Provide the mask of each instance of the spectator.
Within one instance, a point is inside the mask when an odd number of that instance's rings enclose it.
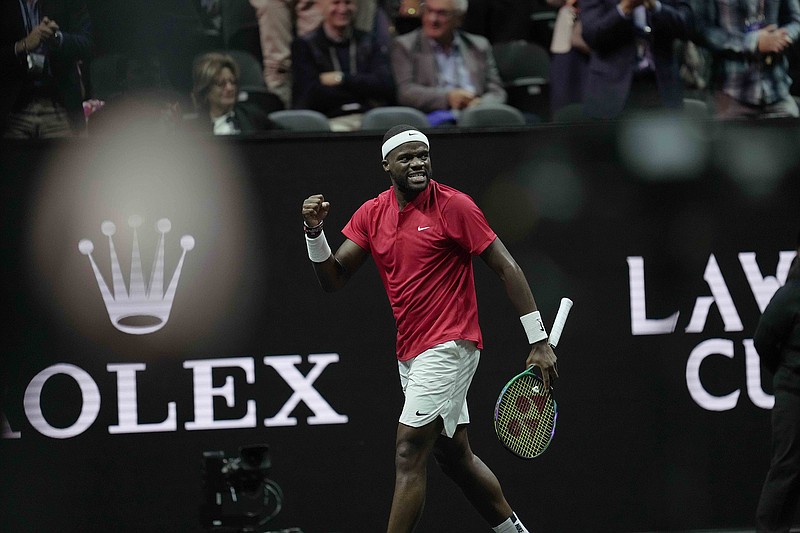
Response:
[[[483,102],[505,103],[506,97],[489,41],[485,37],[458,30],[468,7],[468,0],[428,0],[423,6],[421,28],[395,38],[392,45],[391,62],[398,91],[398,101],[401,105],[414,107],[428,113],[431,124],[455,123],[459,111]]]
[[[418,29],[395,38],[392,44],[392,66],[397,87],[397,100],[402,105],[415,107],[429,114],[430,124],[454,123],[459,111],[482,102],[506,103],[506,93],[495,63],[491,45],[486,38],[459,30],[464,15],[467,11],[467,0],[429,0],[422,7],[422,27]]]
[[[316,29],[322,21],[323,15],[317,4],[319,0],[248,0],[255,9],[259,27],[259,34],[263,60],[263,66],[265,81],[269,90],[279,97],[287,109],[291,107],[292,85],[291,68],[291,44],[296,36],[302,36]],[[355,27],[366,32],[374,31],[388,44],[388,21],[383,11],[377,8],[376,0],[356,0],[357,8]]]
[[[360,128],[361,117],[365,111],[378,106],[394,103],[394,84],[392,79],[387,46],[381,43],[373,33],[364,32],[354,27],[355,16],[357,8],[355,0],[319,0],[324,17],[322,22],[314,31],[296,39],[292,45],[293,91],[293,107],[317,110],[330,117],[332,131],[348,131]]]
[[[88,60],[93,46],[90,18],[85,1],[46,0],[0,1],[0,70],[3,74],[0,80],[0,131],[8,138],[31,138],[66,137],[83,132],[85,126],[82,103],[84,96],[79,67],[81,61]]]
[[[198,114],[194,121],[194,125],[200,131],[204,131],[218,135],[227,135],[248,134],[270,129],[274,126],[266,115],[258,110],[250,108],[238,102],[239,87],[238,83],[239,67],[235,60],[227,54],[213,52],[204,55],[196,61],[193,71],[193,87],[191,97]]]
[[[579,8],[576,0],[547,0],[549,5],[558,9],[552,40],[550,44],[551,59],[550,68],[550,109],[552,114],[569,105],[582,103],[588,71],[589,60],[591,51],[582,36],[582,24],[579,17]]]
[[[712,76],[714,111],[716,117],[722,119],[776,117],[798,117],[798,107],[790,92],[792,81],[789,75],[789,63],[786,56],[789,47],[800,35],[800,6],[796,0],[777,0],[773,2],[748,2],[744,0],[706,0],[698,3],[698,32],[701,43],[710,50],[712,57]]]
[[[678,58],[674,51],[675,39],[689,39],[693,25],[693,15],[689,0],[580,0],[584,39],[592,49],[583,110],[590,117],[605,119],[616,118],[626,111],[659,108],[681,108],[683,104],[683,82],[680,76]]]

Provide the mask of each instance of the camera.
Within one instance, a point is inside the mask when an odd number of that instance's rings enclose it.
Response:
[[[203,451],[203,502],[201,506],[201,522],[208,531],[216,533],[263,533],[265,525],[279,513],[282,507],[283,499],[282,491],[278,484],[269,478],[272,464],[268,445],[250,445],[240,447],[238,456],[228,456],[222,451]]]

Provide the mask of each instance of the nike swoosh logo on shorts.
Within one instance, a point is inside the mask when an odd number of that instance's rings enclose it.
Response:
[[[416,416],[426,416],[430,413],[421,413],[418,409],[416,412]]]
[[[430,226],[424,226],[426,227],[418,226],[418,231],[421,231],[425,230],[430,229]]]

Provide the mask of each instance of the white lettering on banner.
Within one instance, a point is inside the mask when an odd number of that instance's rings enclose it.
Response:
[[[741,321],[716,259],[712,253],[709,258],[703,277],[711,291],[712,297],[702,296],[697,298],[689,324],[686,328],[686,333],[699,333],[703,331],[708,317],[708,313],[712,303],[716,303],[724,324],[725,332],[736,331],[743,331],[744,327]]]
[[[779,261],[776,270],[776,276],[763,276],[758,266],[755,253],[749,252],[743,252],[739,254],[739,260],[760,310],[762,314],[770,300],[777,290],[785,283],[792,261],[796,254],[794,251],[782,251],[779,255]]]
[[[307,359],[315,365],[305,378],[297,369],[295,365],[299,364],[302,359],[298,356],[268,356],[264,358],[264,364],[272,366],[293,389],[293,394],[280,411],[274,417],[263,420],[266,427],[276,426],[292,426],[297,424],[296,419],[288,416],[295,407],[303,400],[315,415],[306,419],[310,425],[348,423],[348,417],[335,412],[319,393],[311,386],[325,368],[331,363],[338,362],[339,356],[335,353],[310,355]]]
[[[0,414],[0,420],[2,424],[2,430],[0,434],[0,438],[5,439],[17,439],[21,438],[21,433],[18,431],[13,431],[4,414]]]
[[[712,355],[721,355],[733,359],[734,355],[733,341],[722,339],[709,339],[699,344],[690,354],[686,367],[686,380],[690,394],[697,404],[707,410],[714,411],[723,411],[732,409],[736,406],[740,393],[738,389],[723,396],[714,396],[707,391],[700,380],[700,367],[703,360]]]
[[[86,371],[74,365],[62,363],[51,366],[38,373],[29,384],[24,394],[24,410],[27,417],[33,427],[45,436],[58,439],[64,439],[76,436],[84,432],[93,424],[97,417],[100,409],[101,399],[100,393],[96,383]],[[82,397],[81,410],[78,418],[74,424],[65,428],[56,428],[47,421],[41,409],[41,393],[47,380],[58,374],[68,375],[74,379],[80,388]]]
[[[633,335],[651,335],[672,333],[675,329],[679,315],[678,311],[666,318],[660,319],[648,319],[646,315],[646,299],[644,275],[644,259],[640,257],[628,257],[630,297],[631,317],[631,329]]]
[[[143,371],[147,368],[145,364],[139,363],[137,364],[110,364],[106,367],[108,371],[117,373],[118,421],[118,425],[108,427],[109,434],[159,432],[175,431],[177,427],[176,416],[176,402],[168,402],[168,418],[161,423],[139,424],[138,419],[138,405],[136,371]]]
[[[745,348],[746,372],[746,384],[749,398],[757,407],[765,409],[772,409],[775,399],[773,395],[766,394],[763,390],[761,384],[761,368],[760,359],[751,339],[744,339],[743,343]]]
[[[721,396],[715,396],[706,389],[700,378],[700,367],[706,358],[717,355],[735,359],[734,340],[716,338],[703,340],[690,353],[687,361],[685,377],[690,396],[702,408],[711,411],[724,411],[732,409],[737,405],[741,392],[738,388]],[[727,284],[714,254],[710,254],[703,276],[710,289],[711,296],[698,296],[685,333],[702,333],[706,326],[711,305],[716,304],[726,332],[744,331],[744,327]],[[676,331],[679,310],[666,318],[647,318],[644,260],[642,256],[631,256],[627,259],[629,274],[632,336],[670,334]],[[759,310],[763,312],[775,292],[785,283],[792,260],[796,255],[796,251],[780,251],[775,276],[761,274],[754,252],[742,252],[738,254],[739,261]],[[771,409],[774,404],[774,397],[764,392],[761,383],[760,361],[751,339],[744,339],[745,379],[747,394],[753,404],[760,408]]]
[[[96,381],[84,370],[72,364],[59,363],[42,370],[29,383],[23,398],[24,412],[34,430],[46,436],[57,439],[74,437],[87,431],[97,419],[101,404],[101,395]],[[184,361],[183,368],[192,370],[194,420],[185,423],[185,430],[215,430],[239,428],[253,428],[257,426],[256,400],[247,399],[244,417],[236,419],[216,419],[214,411],[214,397],[223,397],[229,409],[236,406],[234,376],[227,375],[223,386],[214,387],[212,372],[217,369],[236,368],[244,370],[246,384],[256,383],[254,358],[239,357]],[[335,353],[311,354],[307,360],[315,366],[305,376],[295,367],[304,360],[300,355],[266,356],[263,361],[266,366],[272,367],[293,391],[276,415],[263,421],[266,427],[296,426],[299,422],[289,414],[303,401],[314,414],[306,419],[309,425],[346,424],[350,418],[337,412],[313,385],[328,365],[339,361],[339,354]],[[110,434],[120,434],[177,431],[177,407],[175,402],[167,402],[167,415],[165,421],[154,423],[140,423],[138,414],[137,373],[147,369],[144,363],[107,364],[106,370],[117,375],[118,424],[107,427]],[[76,382],[81,392],[80,414],[75,422],[64,428],[55,427],[46,420],[41,401],[42,392],[48,379],[58,375],[68,376]],[[22,439],[22,432],[14,430],[4,414],[0,413],[2,424],[1,439]]]
[[[230,359],[218,359],[187,361],[183,363],[183,368],[189,368],[193,369],[195,420],[185,424],[186,430],[224,429],[252,427],[256,427],[256,406],[254,400],[248,400],[245,416],[237,420],[214,420],[213,397],[220,396],[224,398],[229,409],[234,407],[235,401],[233,376],[226,376],[224,386],[214,388],[212,384],[212,369],[223,367],[239,367],[245,371],[246,380],[249,385],[255,383],[255,375],[254,362],[252,358],[234,358]]]
[[[737,404],[741,391],[737,389],[724,396],[714,396],[707,391],[700,380],[700,366],[707,357],[714,355],[720,355],[734,359],[734,341],[723,339],[710,339],[701,343],[691,352],[686,368],[686,381],[691,396],[700,407],[710,411],[724,411],[733,409]],[[752,339],[745,339],[743,343],[746,363],[746,385],[748,396],[756,407],[770,410],[774,404],[774,397],[764,392],[761,383],[761,375],[760,360],[754,347]]]

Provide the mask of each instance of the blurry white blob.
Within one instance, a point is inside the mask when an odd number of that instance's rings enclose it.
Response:
[[[797,140],[785,130],[780,129],[754,128],[750,125],[746,128],[726,128],[720,136],[718,148],[715,154],[715,164],[737,184],[746,197],[756,198],[771,194],[783,179],[784,175],[798,160]]]
[[[536,158],[527,161],[510,174],[495,180],[489,187],[481,201],[482,206],[498,232],[508,241],[523,239],[543,220],[568,221],[577,215],[585,201],[585,193],[582,181],[575,168],[564,154],[554,157],[551,153],[547,159]]]
[[[240,164],[227,144],[201,138],[159,134],[148,128],[132,127],[57,147],[49,161],[35,163],[41,168],[27,226],[28,260],[41,303],[49,307],[53,316],[73,329],[104,344],[118,344],[121,333],[112,327],[93,268],[78,243],[84,240],[92,241],[97,270],[110,280],[114,261],[104,227],[113,224],[120,230],[112,237],[119,259],[119,274],[130,288],[132,271],[140,253],[145,272],[133,274],[148,279],[157,266],[172,275],[185,251],[181,236],[191,235],[193,251],[186,258],[175,295],[170,324],[152,335],[177,347],[187,342],[199,342],[217,328],[225,327],[247,303],[242,296],[254,292],[241,281],[256,278],[261,267],[247,252],[247,246],[256,236],[259,225],[254,219],[255,206]],[[165,266],[155,261],[165,218],[172,225],[163,245]],[[134,215],[141,226],[136,240],[128,223]]]
[[[694,179],[701,176],[708,158],[708,142],[702,130],[704,123],[687,119],[684,117],[658,113],[642,115],[620,123],[618,142],[622,161],[638,178],[647,181],[682,181]]]

